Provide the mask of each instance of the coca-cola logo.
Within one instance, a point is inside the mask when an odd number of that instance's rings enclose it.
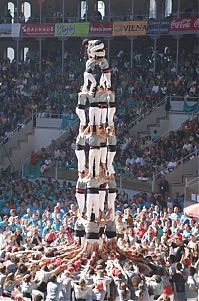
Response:
[[[195,20],[194,24],[194,28],[199,28],[199,18]]]
[[[171,23],[171,29],[189,29],[191,25],[191,19],[179,19],[181,20],[177,19],[178,20],[174,19]]]

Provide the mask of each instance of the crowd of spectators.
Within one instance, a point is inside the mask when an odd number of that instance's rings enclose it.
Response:
[[[35,180],[34,182],[23,179],[14,180],[1,178],[0,183],[0,210],[1,214],[0,229],[0,272],[1,286],[0,293],[4,298],[12,296],[14,300],[44,300],[71,301],[71,291],[73,291],[77,298],[88,300],[105,300],[134,301],[168,300],[183,301],[188,300],[197,301],[198,291],[198,280],[197,273],[199,266],[199,225],[194,218],[189,218],[182,210],[183,198],[178,195],[171,198],[166,191],[160,194],[146,193],[138,193],[131,197],[124,191],[118,192],[116,203],[116,221],[117,245],[124,253],[116,256],[114,248],[110,253],[106,250],[107,238],[102,233],[101,241],[104,246],[103,251],[98,253],[94,252],[90,258],[75,239],[75,224],[77,220],[77,205],[75,197],[75,188],[64,181],[61,183],[55,180]],[[79,285],[83,291],[79,297]],[[127,256],[123,254],[131,254]]]
[[[189,120],[183,123],[181,129],[174,132],[170,131],[167,137],[159,137],[156,132],[148,136],[134,140],[133,137],[123,137],[122,133],[119,141],[116,158],[118,172],[126,175],[132,177],[142,180],[153,179],[153,173],[157,174],[159,171],[161,175],[163,175],[174,170],[181,162],[183,159],[183,163],[194,158],[198,154],[199,148],[199,123],[198,116],[192,120]]]
[[[199,121],[197,115],[194,119],[185,121],[179,130],[175,131],[170,131],[166,137],[159,137],[157,132],[142,138],[135,139],[132,137],[124,136],[124,132],[122,131],[117,134],[118,140],[115,162],[115,166],[116,174],[118,174],[132,178],[145,181],[153,179],[153,174],[165,175],[175,169],[180,164],[190,160],[197,156],[199,151]],[[54,166],[59,169],[77,169],[77,160],[75,154],[75,138],[76,133],[71,130],[71,132],[67,139],[58,145],[54,141],[48,149],[43,148],[38,153],[38,160],[41,166],[41,171],[45,176],[45,171]]]
[[[48,5],[47,10],[45,15],[41,14],[41,18],[36,15],[31,15],[30,17],[26,18],[24,14],[24,5],[22,10],[21,8],[17,14],[17,8],[16,7],[13,13],[9,8],[5,15],[0,15],[0,24],[4,23],[8,24],[13,22],[14,23],[26,23],[24,22],[39,23],[40,21],[43,23],[59,23],[64,22],[66,23],[71,22],[94,21],[117,21],[144,20],[149,19],[148,15],[144,14],[144,15],[139,12],[136,15],[135,11],[132,15],[132,10],[128,9],[127,11],[122,9],[119,14],[115,14],[115,13],[111,11],[109,17],[108,15],[102,16],[101,12],[98,10],[95,11],[92,16],[84,14],[81,18],[73,12],[64,12],[64,19],[63,16],[63,11],[56,10],[50,5]],[[180,12],[174,11],[164,18],[169,19],[179,17],[179,12],[181,18],[186,18],[195,17],[197,14],[197,5],[192,5],[187,7]],[[150,20],[155,19],[151,17]]]
[[[21,23],[63,23],[61,22],[68,23],[76,22],[95,21],[101,21],[104,19],[99,11],[94,12],[93,16],[86,16],[86,12],[80,19],[77,15],[76,17],[73,12],[66,12],[63,18],[63,12],[62,12],[58,10],[55,11],[52,7],[53,6],[49,6],[47,12],[47,14],[39,16],[37,15],[32,15],[27,18],[26,17],[23,11],[19,11],[18,15],[17,13],[17,9],[15,9],[14,14],[9,8],[8,10],[4,16],[0,16],[0,24]],[[117,18],[122,18],[122,16],[117,16]],[[128,18],[127,16],[126,14],[126,18]]]

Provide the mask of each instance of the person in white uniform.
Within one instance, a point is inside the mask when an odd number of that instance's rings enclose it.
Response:
[[[116,182],[114,177],[110,177],[109,176],[107,185],[108,197],[107,196],[108,204],[108,209],[111,209],[110,218],[110,220],[114,220],[115,218],[115,207],[116,191]]]
[[[94,69],[96,64],[96,60],[92,59],[94,58],[89,58],[86,62],[86,69],[84,73],[84,83],[82,89],[82,93],[88,93],[88,90],[89,80],[91,83],[89,91],[89,95],[94,95],[95,91],[96,84],[96,80],[93,74]]]
[[[80,120],[80,130],[82,130],[85,125],[86,127],[86,117],[85,110],[86,102],[88,98],[88,95],[84,94],[80,92],[79,94],[78,92],[78,103],[76,109],[76,113],[78,116]]]
[[[95,170],[95,177],[99,179],[100,156],[101,158],[100,143],[102,138],[98,135],[96,133],[92,133],[92,134],[89,138],[89,176],[93,177],[94,173],[93,172],[93,167]]]
[[[111,69],[109,68],[109,64],[106,58],[105,57],[103,58],[98,59],[98,57],[96,61],[98,63],[101,70],[101,71],[100,86],[101,87],[105,90],[106,89],[110,90],[111,88]]]
[[[100,124],[101,123],[103,125],[104,129],[105,129],[107,117],[107,113],[108,99],[107,100],[108,95],[107,93],[101,92],[99,92],[101,91],[97,92],[95,98],[96,98],[98,103],[98,107],[100,108],[101,112],[100,116],[101,116]]]
[[[98,178],[99,178],[100,161],[101,155],[100,145],[104,137],[102,133],[104,128],[100,127],[97,133],[96,131],[96,127],[92,127],[92,132],[90,129],[91,127],[88,127],[84,132],[84,133],[88,139],[89,149],[89,176],[93,177],[94,173],[93,174],[93,169],[95,169],[95,177]]]
[[[91,127],[91,132],[93,132],[93,127],[95,124],[97,129],[98,128],[100,124],[101,118],[101,111],[99,107],[99,99],[95,97],[90,97],[90,101],[89,114],[89,124]]]
[[[76,197],[79,209],[79,213],[82,214],[84,210],[85,206],[86,198],[86,184],[84,180],[84,178],[79,177],[76,184],[76,195],[75,195]]]
[[[116,93],[112,92],[108,94],[108,125],[112,127],[113,125],[114,127],[114,120],[113,122],[114,115],[116,111],[115,95],[115,94]]]
[[[100,56],[101,58],[105,56],[105,47],[101,40],[92,40],[84,39],[82,43],[82,45],[85,49],[85,58],[87,59],[88,57],[95,58],[97,55],[98,59]]]
[[[85,180],[86,182],[86,188],[87,196],[86,205],[87,209],[86,214],[89,219],[90,215],[91,217],[92,209],[95,214],[96,218],[100,217],[99,216],[99,179],[96,179],[92,177],[90,177]]]
[[[105,175],[105,174],[102,164],[100,164],[100,169],[99,186],[99,210],[102,212],[104,212],[104,205],[106,196],[107,186],[107,181],[108,181]]]
[[[107,171],[109,175],[110,176],[116,173],[115,172],[113,165],[113,161],[116,153],[116,149],[117,139],[116,137],[114,127],[112,131],[111,131],[110,127],[107,127],[107,132],[109,135],[107,139]]]
[[[85,138],[84,133],[79,133],[76,139],[76,147],[75,152],[78,162],[78,172],[81,173],[85,171],[86,158],[85,153],[85,143],[86,139]]]

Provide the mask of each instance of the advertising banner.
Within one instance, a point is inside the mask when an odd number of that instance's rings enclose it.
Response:
[[[199,103],[197,103],[190,105],[188,102],[184,101],[183,110],[183,112],[189,112],[198,113],[199,111]]]
[[[27,38],[32,37],[42,37],[40,38],[49,37],[53,37],[54,35],[54,30],[55,24],[53,23],[24,23],[21,28],[22,36],[23,37]]]
[[[151,35],[156,34],[154,35],[159,34],[169,34],[170,25],[170,21],[168,20],[150,20],[148,21],[147,30],[147,34]]]
[[[85,22],[83,23],[59,23],[55,24],[55,35],[56,37],[60,37],[81,36],[87,36],[89,33],[89,23],[85,23]]]
[[[198,32],[199,28],[199,18],[179,18],[177,19],[173,19],[170,24],[170,31],[173,32],[180,32],[184,34],[185,33],[188,31],[190,34],[190,31],[197,32]]]
[[[113,22],[113,36],[141,36],[146,35],[147,25],[147,21],[128,21],[126,22]]]
[[[89,28],[89,32],[90,36],[97,36],[95,37],[99,36],[101,37],[105,36],[109,36],[112,35],[113,25],[113,23],[111,22],[91,22]]]
[[[14,24],[0,24],[0,38],[8,37],[15,38],[19,37],[20,35],[21,24],[16,23]]]

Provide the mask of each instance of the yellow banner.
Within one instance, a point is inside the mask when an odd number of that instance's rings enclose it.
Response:
[[[113,22],[113,36],[141,36],[146,35],[147,25],[147,21],[128,21],[126,22]]]

